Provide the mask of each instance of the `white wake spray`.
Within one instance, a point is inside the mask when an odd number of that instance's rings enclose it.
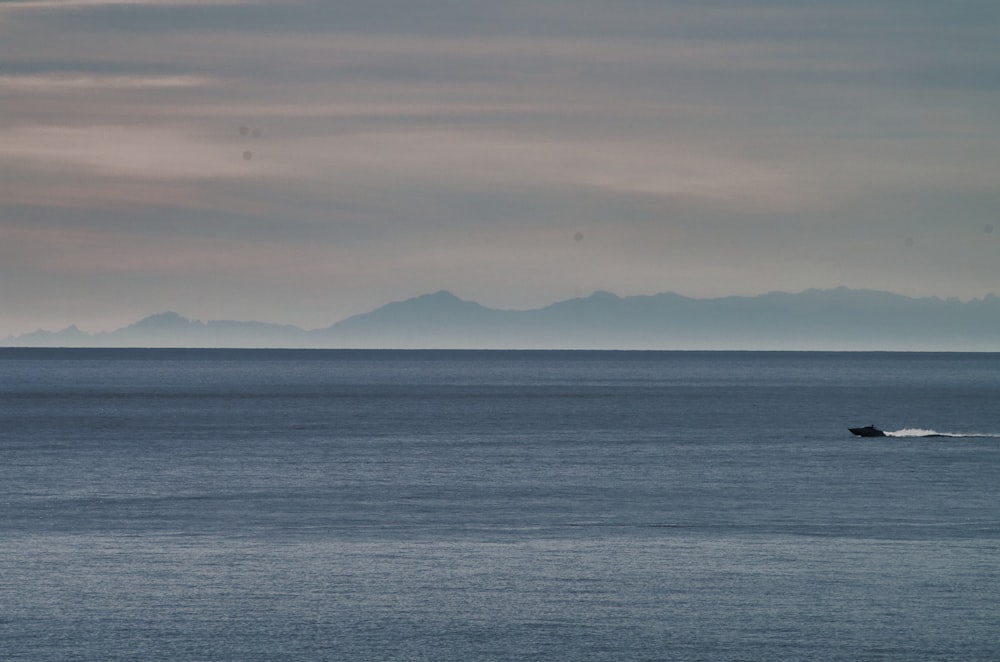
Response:
[[[962,438],[975,437],[996,438],[1000,438],[1000,434],[972,433],[939,432],[933,429],[911,428],[906,428],[895,431],[886,431],[885,435],[889,437],[939,437]]]

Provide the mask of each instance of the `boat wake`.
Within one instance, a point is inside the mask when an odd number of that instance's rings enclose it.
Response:
[[[888,437],[907,438],[923,437],[952,438],[1000,438],[1000,434],[941,432],[932,429],[910,428],[906,428],[895,431],[885,431],[884,435]]]

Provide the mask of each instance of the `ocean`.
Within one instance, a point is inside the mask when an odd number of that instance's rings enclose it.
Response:
[[[0,660],[1000,660],[1000,354],[938,353],[152,350],[0,350]],[[846,429],[872,423],[888,437],[855,438]]]

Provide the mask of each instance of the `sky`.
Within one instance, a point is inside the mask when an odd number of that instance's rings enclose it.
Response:
[[[0,0],[0,336],[77,325],[87,331],[112,330],[150,314],[172,310],[194,319],[257,320],[319,328],[387,303],[443,289],[492,307],[523,310],[605,289],[623,296],[664,292],[713,297],[843,286],[966,300],[1000,292],[1000,8],[996,0],[528,0],[204,1],[182,0]]]

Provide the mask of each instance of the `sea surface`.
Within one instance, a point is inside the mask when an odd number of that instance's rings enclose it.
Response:
[[[2,349],[0,353],[0,660],[1000,660],[1000,354],[708,352],[537,352]],[[863,440],[846,429],[870,423],[896,436]]]

